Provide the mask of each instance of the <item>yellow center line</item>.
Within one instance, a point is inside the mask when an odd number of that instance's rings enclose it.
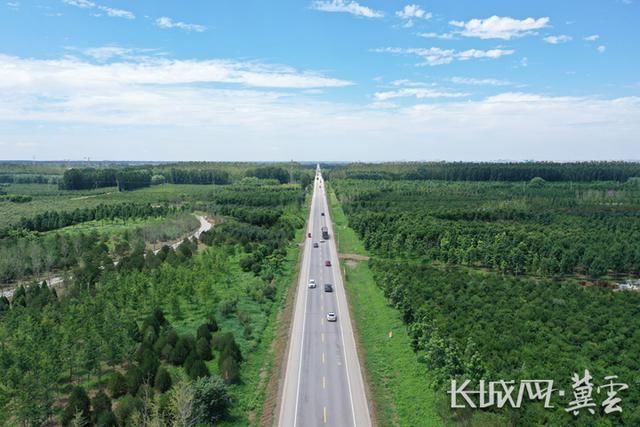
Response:
[[[326,425],[327,422],[327,409],[325,406],[323,409],[323,420]]]

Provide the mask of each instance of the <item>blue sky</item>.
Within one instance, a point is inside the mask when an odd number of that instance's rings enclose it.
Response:
[[[232,160],[532,160],[640,159],[639,0],[514,1],[282,0],[275,1],[61,0],[4,0],[0,5],[0,159],[33,159]]]

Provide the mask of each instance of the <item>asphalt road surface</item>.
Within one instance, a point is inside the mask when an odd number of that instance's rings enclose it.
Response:
[[[278,425],[284,427],[343,426],[371,426],[371,420],[343,284],[335,241],[326,198],[323,179],[318,168],[316,177],[308,228],[311,238],[306,238],[292,325],[285,376],[280,403]],[[331,237],[323,242],[320,228],[327,226]],[[330,311],[337,313],[337,322],[327,322],[327,315]],[[324,286],[327,282],[333,285],[333,292],[325,292]],[[308,288],[309,279],[314,279],[318,287]],[[330,261],[332,266],[325,266],[325,261]],[[313,248],[313,243],[318,243],[318,248]]]

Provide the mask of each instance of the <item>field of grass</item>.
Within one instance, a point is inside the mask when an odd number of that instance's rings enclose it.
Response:
[[[378,423],[382,426],[437,426],[444,425],[437,414],[435,405],[436,397],[429,383],[429,374],[425,365],[418,362],[415,354],[411,349],[409,336],[398,311],[390,306],[381,289],[375,284],[367,261],[346,261],[345,265],[346,271],[345,284],[359,340],[359,348],[362,353],[367,377],[375,407]],[[330,192],[330,206],[339,252],[366,256],[366,251],[354,231],[349,228],[346,218],[333,192]]]

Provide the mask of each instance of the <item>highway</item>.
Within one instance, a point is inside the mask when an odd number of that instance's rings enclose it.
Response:
[[[277,425],[283,427],[344,426],[370,426],[371,422],[364,383],[358,358],[340,267],[325,191],[324,182],[318,167],[307,230],[311,237],[306,239],[295,304],[284,381],[280,398],[280,407]],[[327,312],[336,312],[337,322],[327,322]],[[328,228],[330,238],[323,241],[321,231],[322,226]],[[325,292],[324,286],[327,282],[333,285],[333,292]],[[315,279],[317,288],[308,288],[309,279]],[[330,261],[332,266],[326,266],[325,261]],[[318,243],[318,247],[314,249],[314,243]]]

